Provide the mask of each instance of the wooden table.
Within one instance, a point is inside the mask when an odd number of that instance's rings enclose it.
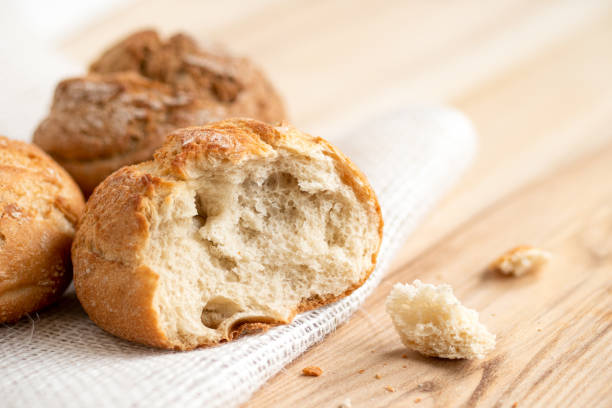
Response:
[[[480,135],[480,152],[470,171],[409,240],[383,283],[350,321],[285,369],[254,395],[248,406],[334,407],[348,398],[354,406],[524,406],[612,406],[612,146],[612,3],[608,1],[536,1],[530,0],[464,1],[310,1],[210,2],[159,0],[128,5],[68,38],[62,46],[63,53],[86,62],[111,41],[139,26],[154,25],[169,33],[181,28],[204,40],[226,43],[231,49],[257,59],[284,94],[295,125],[322,136],[333,133],[355,118],[411,102],[444,102],[458,107],[473,120]],[[410,282],[416,278],[432,283],[449,282],[463,303],[480,311],[481,320],[499,337],[495,351],[484,361],[450,361],[428,358],[404,350],[384,310],[384,300],[394,282]],[[540,275],[506,279],[485,271],[487,263],[506,249],[525,242],[551,250],[555,258]],[[322,378],[301,377],[302,367],[316,364],[324,370]],[[389,384],[396,392],[383,389]]]

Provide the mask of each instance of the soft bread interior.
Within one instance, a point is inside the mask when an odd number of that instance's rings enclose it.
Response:
[[[214,166],[190,180],[175,182],[151,209],[151,236],[146,261],[160,276],[155,302],[162,328],[171,343],[191,346],[215,343],[229,339],[233,329],[245,322],[283,323],[289,321],[307,299],[332,298],[343,294],[362,282],[373,267],[374,257],[380,242],[378,217],[371,204],[359,200],[352,189],[341,180],[332,158],[319,151],[306,155],[280,149],[260,158]]]

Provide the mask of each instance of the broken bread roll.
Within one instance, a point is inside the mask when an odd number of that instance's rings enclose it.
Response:
[[[91,319],[102,328],[119,337],[155,347],[186,350],[231,340],[242,334],[290,322],[297,313],[327,304],[347,295],[364,283],[374,267],[382,236],[383,220],[375,194],[363,174],[337,149],[322,139],[309,136],[288,125],[274,127],[255,120],[231,119],[203,126],[181,129],[171,133],[151,161],[122,168],[107,178],[92,195],[81,218],[72,251],[77,296]]]
[[[396,284],[392,289],[386,301],[386,308],[404,345],[424,355],[452,359],[467,359],[482,358],[495,347],[495,335],[490,333],[483,324],[478,321],[478,313],[462,305],[454,295],[451,286],[445,284],[437,286],[415,280],[412,285],[406,284]]]

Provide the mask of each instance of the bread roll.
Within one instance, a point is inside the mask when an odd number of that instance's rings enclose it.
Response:
[[[35,134],[34,141],[63,165],[87,195],[108,175],[124,165],[148,160],[162,143],[166,135],[174,129],[217,119],[214,104],[207,105],[197,100],[175,94],[167,85],[152,81],[132,72],[104,75],[91,75],[85,78],[76,78],[63,81],[57,86],[51,115],[41,123]]]
[[[322,139],[309,136],[288,125],[274,127],[255,120],[232,119],[199,127],[181,129],[171,133],[151,161],[123,168],[109,176],[96,190],[87,203],[72,249],[77,296],[93,321],[106,330],[122,338],[157,347],[185,350],[231,340],[244,333],[290,322],[297,313],[324,305],[346,296],[361,285],[373,270],[382,236],[382,218],[377,200],[365,177],[342,153]]]
[[[87,196],[107,176],[120,167],[150,159],[154,150],[162,145],[164,136],[172,130],[183,127],[202,124],[234,116],[246,116],[269,122],[281,121],[285,115],[281,99],[259,69],[248,60],[212,52],[200,48],[192,38],[183,34],[178,34],[163,42],[155,31],[144,31],[133,34],[107,51],[91,66],[89,75],[63,81],[57,86],[49,116],[41,122],[34,134],[34,141],[67,169]]]
[[[74,235],[76,222],[84,206],[83,198],[78,187],[65,171],[36,146],[0,137],[0,323],[16,321],[24,315],[40,309],[52,303],[60,297],[72,278],[72,271],[70,259],[70,247]]]

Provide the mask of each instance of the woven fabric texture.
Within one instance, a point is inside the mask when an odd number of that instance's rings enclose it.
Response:
[[[379,197],[385,222],[384,236],[377,267],[365,284],[348,297],[325,307],[299,315],[291,324],[271,329],[265,333],[246,337],[217,347],[186,352],[162,351],[136,345],[109,335],[93,324],[81,308],[73,291],[69,291],[57,305],[12,325],[0,325],[0,405],[4,407],[206,407],[232,407],[244,403],[262,384],[312,345],[322,340],[341,323],[347,321],[379,283],[398,249],[424,215],[459,176],[469,162],[475,150],[475,136],[469,121],[457,112],[439,108],[410,108],[370,120],[338,141],[338,145],[367,175]]]

